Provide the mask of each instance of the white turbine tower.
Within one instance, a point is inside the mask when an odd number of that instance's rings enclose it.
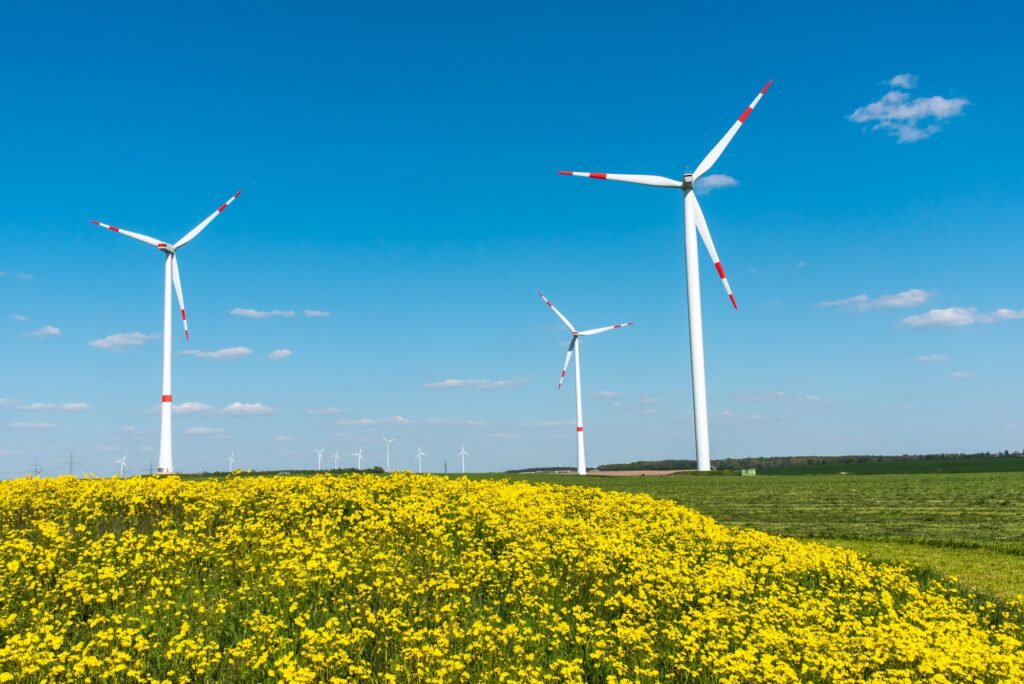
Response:
[[[228,468],[229,472],[234,472],[234,467],[236,460],[234,456],[234,452],[231,452],[228,458],[226,459],[228,463]]]
[[[172,394],[171,389],[171,295],[172,283],[177,296],[187,341],[189,337],[178,264],[177,251],[193,239],[241,194],[239,190],[213,213],[197,225],[173,245],[139,233],[129,231],[93,220],[91,223],[135,239],[155,247],[164,254],[165,266],[163,333],[163,373],[161,403],[161,424],[159,458],[157,470],[158,474],[169,474],[174,472],[173,467],[171,421]]]
[[[357,469],[360,470],[362,469],[363,459],[364,459],[363,454],[363,448],[361,447],[358,451],[353,454],[357,460]]]
[[[424,453],[418,444],[417,446],[417,452],[416,457],[418,464],[418,472],[422,474],[422,460],[423,456],[429,455],[425,452]]]
[[[339,458],[340,458],[338,449],[333,456],[334,460],[334,468],[335,470],[339,469]]]
[[[126,454],[123,454],[121,458],[114,462],[119,465],[119,477],[123,479],[124,475],[126,464]]]
[[[460,451],[458,454],[461,460],[461,466],[462,474],[465,474],[465,457],[472,454],[464,449],[464,445],[460,445]]]
[[[634,325],[630,322],[582,331],[577,331],[572,324],[542,293],[538,292],[539,295],[569,330],[572,336],[557,389],[560,390],[565,378],[568,367],[575,350],[575,372],[577,427],[577,473],[582,476],[587,474],[586,466],[582,409],[582,389],[580,359],[580,338]]]
[[[322,456],[326,448],[322,448],[320,449],[312,449],[313,452],[317,454],[317,470],[320,471],[322,463]]]
[[[694,194],[694,183],[714,165],[772,83],[769,81],[723,137],[703,159],[692,174],[686,172],[681,180],[651,175],[620,174],[560,171],[561,174],[633,183],[658,187],[681,189],[683,194],[685,255],[688,302],[692,383],[697,461],[698,470],[710,471],[710,459],[701,309],[696,234],[700,234],[733,306],[737,306],[714,246],[704,215]]]
[[[397,438],[388,439],[382,436],[381,435],[381,439],[385,442],[386,448],[386,471],[390,473],[390,444],[394,442]]]

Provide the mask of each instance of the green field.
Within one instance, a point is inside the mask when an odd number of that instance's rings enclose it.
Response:
[[[965,588],[1001,598],[1024,594],[1024,472],[951,473],[940,474],[858,475],[774,475],[770,477],[702,477],[696,476],[628,477],[558,475],[548,474],[492,475],[486,477],[600,487],[619,491],[640,492],[680,502],[710,516],[721,523],[853,548],[876,560],[913,562],[928,572],[957,577]]]

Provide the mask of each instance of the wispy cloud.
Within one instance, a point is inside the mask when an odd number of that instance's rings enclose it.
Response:
[[[79,402],[60,404],[53,404],[38,402],[27,404],[17,406],[17,410],[24,411],[47,411],[78,412],[90,409],[90,404],[83,402]]]
[[[924,355],[917,357],[917,361],[924,363],[940,363],[945,362],[949,359],[944,355],[938,354],[933,354],[929,355]]]
[[[718,189],[737,186],[740,182],[733,177],[723,174],[709,174],[698,179],[694,185],[695,192],[700,195],[706,195],[713,191]]]
[[[346,419],[338,420],[336,424],[344,426],[368,426],[391,425],[403,425],[410,424],[412,421],[401,416],[395,416],[372,418]]]
[[[473,388],[488,389],[508,387],[520,384],[524,381],[517,378],[505,380],[475,379],[448,379],[436,382],[425,383],[424,387],[430,389],[467,388]]]
[[[25,316],[19,314],[15,314],[14,313],[13,318],[15,321],[24,322],[28,321],[29,319]]]
[[[818,307],[832,307],[848,309],[864,312],[877,309],[898,308],[906,308],[920,305],[932,297],[935,293],[916,288],[893,294],[882,295],[874,299],[865,294],[858,295],[844,299],[824,302],[819,303]]]
[[[56,424],[49,422],[14,422],[10,424],[12,428],[28,430],[47,430],[56,428]]]
[[[304,309],[303,312],[304,317],[316,318],[329,317],[331,314],[325,311]]]
[[[52,325],[45,325],[40,328],[30,333],[31,336],[40,337],[58,336],[62,334],[60,328]]]
[[[337,415],[347,413],[344,410],[333,406],[328,407],[323,407],[307,409],[307,413],[311,415]]]
[[[191,427],[186,430],[186,434],[194,436],[217,436],[222,435],[226,432],[223,428],[198,426],[200,427]]]
[[[176,413],[186,414],[201,413],[212,411],[213,407],[207,404],[200,402],[183,402],[179,404],[172,404],[172,410]]]
[[[903,319],[902,323],[909,326],[918,328],[925,327],[957,327],[981,323],[988,324],[1002,321],[1020,319],[1024,318],[1024,310],[1015,310],[1002,308],[990,313],[980,312],[975,308],[950,307],[941,309],[932,309],[926,313],[909,316]]]
[[[222,412],[229,415],[263,415],[277,412],[276,409],[259,403],[250,403],[234,402],[222,408]]]
[[[96,340],[90,341],[89,346],[96,348],[117,351],[130,347],[135,347],[140,346],[146,341],[160,338],[162,336],[156,333],[146,334],[136,331],[134,332],[118,333]]]
[[[595,396],[602,398],[615,398],[621,396],[621,393],[613,391],[604,390],[597,392]]]
[[[292,355],[292,351],[288,349],[278,349],[271,352],[268,356],[269,359],[275,361],[286,359]]]
[[[818,395],[813,394],[791,395],[782,391],[764,393],[760,392],[755,392],[743,394],[739,398],[744,401],[761,403],[782,402],[817,403],[822,402],[823,398]]]
[[[279,443],[290,442],[294,440],[293,436],[281,435],[277,435],[272,438],[273,442]]]
[[[235,308],[228,312],[232,315],[253,318],[286,317],[290,318],[295,316],[295,312],[291,310],[273,310],[267,311],[248,308]]]
[[[960,380],[965,380],[973,378],[974,374],[971,372],[957,371],[950,374],[952,378]]]
[[[894,88],[877,100],[855,110],[848,118],[852,122],[872,125],[871,130],[882,130],[897,138],[900,143],[916,142],[928,138],[941,130],[940,122],[953,117],[962,116],[964,109],[971,103],[965,98],[948,98],[937,96],[912,98],[904,89],[911,89],[917,86],[917,76],[910,74],[899,74],[888,80],[888,85]]]
[[[242,346],[237,346],[213,351],[190,350],[181,352],[186,355],[191,355],[203,359],[235,359],[247,356],[253,351],[250,348]]]

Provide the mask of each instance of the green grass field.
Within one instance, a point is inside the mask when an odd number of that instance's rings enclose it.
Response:
[[[1024,594],[1024,472],[949,473],[942,474],[854,475],[781,475],[749,477],[605,477],[543,474],[491,475],[486,477],[599,487],[612,490],[638,492],[675,500],[710,516],[721,523],[852,548],[878,560],[915,563],[925,570],[958,578],[965,588],[1000,598]]]

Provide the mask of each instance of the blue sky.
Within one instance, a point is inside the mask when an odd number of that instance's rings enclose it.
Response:
[[[180,471],[220,468],[233,449],[242,468],[310,467],[320,446],[346,457],[363,445],[369,466],[384,462],[380,433],[396,437],[392,464],[411,468],[417,443],[428,452],[427,469],[454,468],[460,442],[474,471],[575,462],[573,389],[554,390],[568,339],[535,293],[540,288],[581,328],[633,320],[637,325],[588,341],[583,362],[589,463],[693,456],[680,197],[677,192],[557,176],[556,169],[679,175],[695,166],[769,77],[774,84],[713,171],[737,180],[700,198],[740,308],[733,312],[703,251],[701,265],[713,457],[996,450],[1024,448],[1022,220],[1024,213],[1017,42],[1022,10],[1004,5],[792,5],[719,9],[672,3],[605,3],[291,4],[249,2],[93,5],[41,3],[8,7],[0,33],[6,106],[0,112],[5,162],[0,169],[0,477],[20,476],[38,461],[45,474],[58,474],[71,450],[82,468],[106,476],[125,451],[130,471],[145,472],[157,446],[160,340],[162,283],[160,254],[87,223],[93,218],[174,241],[241,187],[242,197],[179,255],[193,341],[175,329],[174,398],[194,409],[175,415],[175,464]],[[235,308],[295,313],[261,318],[232,314]]]

